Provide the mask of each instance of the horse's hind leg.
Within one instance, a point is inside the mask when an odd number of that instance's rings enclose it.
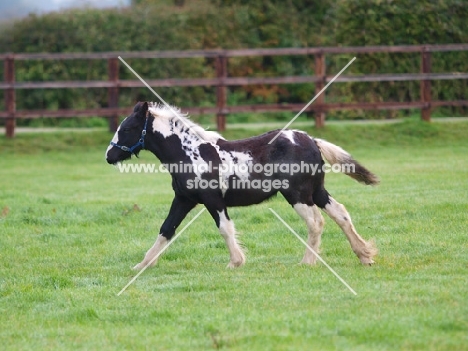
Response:
[[[298,203],[292,206],[296,211],[306,223],[308,230],[308,238],[307,243],[318,255],[324,223],[323,217],[319,209],[315,205],[311,206],[306,204]],[[317,258],[315,254],[307,247],[304,256],[301,263],[308,264],[312,265],[316,263]]]
[[[372,242],[366,242],[357,232],[345,207],[333,198],[323,189],[320,194],[314,194],[314,200],[341,228],[347,237],[353,250],[360,260],[362,264],[369,265],[374,264],[373,257],[377,254],[377,250]]]

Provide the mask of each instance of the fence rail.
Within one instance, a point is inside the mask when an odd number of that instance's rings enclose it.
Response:
[[[411,53],[420,53],[421,57],[420,73],[394,74],[346,75],[337,78],[335,82],[416,81],[420,81],[421,100],[410,102],[334,103],[325,103],[325,94],[320,95],[314,104],[310,105],[306,111],[315,111],[315,125],[321,128],[325,122],[325,111],[347,109],[397,109],[420,108],[423,120],[430,121],[431,108],[441,106],[468,106],[468,100],[446,101],[432,101],[431,96],[431,80],[442,80],[468,79],[468,73],[431,73],[431,52],[468,51],[468,44],[452,44],[446,45],[381,46],[351,47],[276,48],[268,49],[211,50],[119,52],[85,53],[12,53],[0,54],[0,58],[4,63],[4,81],[0,83],[0,90],[5,90],[5,111],[0,113],[0,118],[5,118],[6,137],[13,137],[17,118],[66,117],[108,116],[110,130],[116,130],[118,123],[118,116],[128,114],[132,108],[118,108],[119,88],[143,87],[139,80],[120,80],[118,75],[119,69],[119,55],[125,59],[136,58],[193,58],[200,57],[216,59],[216,78],[154,79],[146,80],[151,87],[174,87],[207,86],[216,87],[216,107],[184,107],[190,114],[216,114],[217,130],[224,130],[226,125],[226,114],[238,112],[253,112],[298,111],[303,108],[304,104],[272,104],[231,106],[227,106],[227,87],[263,84],[286,84],[315,83],[315,92],[318,93],[332,77],[326,75],[325,54]],[[15,61],[28,60],[76,60],[74,59],[97,60],[108,60],[108,80],[77,81],[15,82]],[[108,92],[108,108],[45,110],[16,110],[15,91],[19,89],[68,89],[71,88],[106,88]],[[288,55],[313,55],[315,63],[315,76],[252,77],[228,77],[227,66],[229,57],[262,56],[285,56]]]

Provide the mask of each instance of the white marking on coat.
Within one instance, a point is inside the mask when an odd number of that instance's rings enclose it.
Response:
[[[160,234],[161,235],[158,235],[157,239],[153,246],[148,250],[143,261],[136,265],[133,269],[135,270],[139,270],[143,268],[151,262],[150,266],[154,266],[157,262],[158,259],[154,259],[163,249],[168,243],[168,242],[167,238]]]
[[[238,267],[245,263],[245,256],[237,240],[236,236],[236,232],[233,221],[227,218],[223,209],[222,211],[218,211],[219,219],[219,229],[220,233],[224,238],[230,253],[230,262],[228,266],[230,268]]]
[[[221,135],[212,131],[207,131],[200,126],[191,121],[186,114],[182,114],[179,108],[173,106],[171,110],[165,106],[154,103],[150,103],[149,112],[153,115],[154,119],[152,126],[154,132],[159,132],[166,138],[172,135],[176,135],[180,140],[182,148],[187,156],[189,156],[193,166],[194,172],[200,180],[202,174],[209,170],[209,165],[200,155],[200,145],[207,143],[211,144],[216,147],[215,143],[220,139],[224,139]]]
[[[304,256],[301,262],[307,264],[315,264],[319,250],[321,236],[323,228],[324,222],[323,216],[317,206],[309,206],[306,204],[298,203],[292,206],[294,209],[306,223],[308,230],[308,237],[307,244],[313,249],[314,253],[307,248],[305,252]]]
[[[215,143],[220,139],[225,139],[219,134],[212,131],[207,131],[202,127],[196,124],[189,119],[187,114],[181,113],[179,108],[171,106],[171,110],[165,106],[155,103],[150,103],[149,112],[154,116],[153,127],[154,132],[158,131],[160,133],[166,138],[174,134],[178,135],[179,137],[185,132],[189,133],[201,143],[206,142]]]
[[[377,253],[377,250],[371,241],[367,242],[358,234],[352,222],[349,214],[344,206],[331,197],[329,197],[329,202],[325,205],[324,210],[341,228],[348,239],[353,250],[359,258],[362,263],[368,265],[374,263],[373,258]]]
[[[220,150],[219,146],[215,145],[222,163],[219,169],[221,185],[228,184],[228,180],[230,176],[235,175],[242,181],[248,180],[250,176],[249,170],[252,168],[252,162],[253,158],[249,153],[234,151],[230,151]],[[224,186],[221,186],[223,197],[228,189]]]
[[[125,118],[118,127],[117,130],[114,135],[111,141],[112,142],[116,144],[118,144],[118,133],[120,129],[120,125],[124,122],[126,118]],[[105,154],[107,159],[107,154],[109,151],[113,146],[110,142],[109,145],[107,149]]]
[[[293,130],[286,130],[282,132],[282,135],[288,139],[292,144],[296,144],[296,142],[294,140],[294,135],[295,131]]]

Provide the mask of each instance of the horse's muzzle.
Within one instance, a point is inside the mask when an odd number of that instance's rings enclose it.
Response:
[[[107,163],[114,165],[120,161],[122,160],[122,155],[118,155],[122,152],[120,150],[116,150],[112,148],[110,148],[106,153],[106,159]]]

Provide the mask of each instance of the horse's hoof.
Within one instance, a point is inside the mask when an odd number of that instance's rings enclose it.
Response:
[[[138,271],[142,269],[143,267],[144,269],[144,265],[141,263],[140,263],[136,265],[131,269]]]
[[[242,261],[238,261],[240,262],[230,262],[227,266],[227,268],[232,269],[237,268],[243,265],[245,263]]]
[[[371,266],[376,263],[371,259],[362,259],[361,262],[363,265],[367,266]]]
[[[300,261],[299,264],[302,265],[315,266],[316,264],[316,260],[306,260],[304,259]]]

